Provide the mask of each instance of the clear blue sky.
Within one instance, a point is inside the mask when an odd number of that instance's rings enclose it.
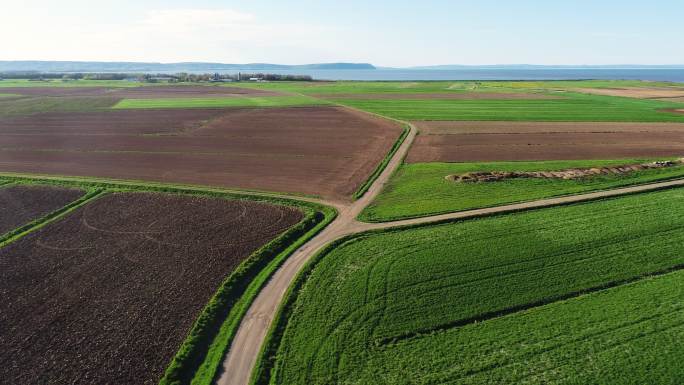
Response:
[[[2,5],[3,19],[0,29],[3,38],[0,60],[69,60],[170,61],[263,62],[294,64],[338,61],[367,62],[383,66],[401,66],[447,64],[684,64],[684,0],[583,0],[567,1],[518,0],[508,1],[476,0],[374,1],[311,1],[255,0],[251,1],[185,0],[91,1],[79,0],[5,0]]]

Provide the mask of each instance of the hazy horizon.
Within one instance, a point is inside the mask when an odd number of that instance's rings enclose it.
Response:
[[[551,3],[539,0],[524,0],[509,4],[492,1],[455,1],[433,0],[416,7],[415,2],[382,0],[370,4],[357,0],[340,4],[329,0],[320,2],[260,0],[246,5],[242,2],[211,0],[174,0],[120,1],[116,3],[68,0],[57,3],[46,0],[26,0],[2,5],[7,16],[0,25],[2,34],[13,38],[3,40],[0,60],[156,62],[164,63],[189,62],[306,64],[313,63],[348,62],[371,63],[380,67],[406,67],[436,65],[483,65],[528,63],[542,65],[684,65],[684,52],[676,49],[684,33],[684,26],[679,20],[684,4],[670,0],[657,0],[650,2],[606,0],[601,2],[582,0],[570,3]]]

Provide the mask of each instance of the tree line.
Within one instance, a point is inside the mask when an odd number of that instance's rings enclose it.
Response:
[[[286,75],[270,73],[248,73],[222,74],[216,73],[212,74],[208,73],[202,74],[187,73],[167,74],[154,74],[108,73],[45,73],[30,71],[25,72],[15,71],[10,72],[0,72],[0,79],[25,79],[37,81],[46,80],[61,80],[65,81],[78,80],[127,80],[143,82],[168,82],[173,83],[196,82],[248,81],[252,79],[256,79],[268,81],[313,81],[314,79],[308,75]]]

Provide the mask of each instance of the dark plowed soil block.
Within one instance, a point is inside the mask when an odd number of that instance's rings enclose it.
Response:
[[[407,157],[407,162],[444,162],[554,160],[634,158],[665,157],[681,157],[684,153],[684,124],[678,123],[599,123],[583,122],[579,123],[561,122],[421,122],[417,123],[420,132]]]
[[[71,214],[0,250],[0,375],[0,382],[10,384],[156,384],[200,312],[223,280],[250,254],[300,220],[303,214],[295,209],[254,202],[146,193],[115,193],[94,201]]]
[[[21,185],[17,186],[12,185],[6,187],[0,186],[0,235],[1,235],[50,213],[80,198],[84,193],[82,190],[48,186]]]
[[[298,107],[294,108],[179,110],[126,110],[90,113],[50,114],[0,120],[0,171],[103,177],[204,185],[318,195],[333,199],[347,200],[375,169],[403,131],[397,124],[365,114],[335,107]]]
[[[0,135],[9,135],[2,138],[2,144],[7,139],[25,136],[33,138],[44,143],[51,143],[59,147],[72,141],[75,137],[62,135],[86,136],[88,137],[97,136],[97,141],[105,143],[107,140],[98,135],[123,135],[184,133],[188,130],[196,129],[207,121],[222,115],[224,111],[217,109],[168,109],[166,110],[115,110],[94,112],[46,113],[27,116],[20,116],[0,119]]]

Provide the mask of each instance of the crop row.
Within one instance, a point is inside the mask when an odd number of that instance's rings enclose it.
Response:
[[[681,104],[652,100],[646,100],[568,93],[562,93],[567,98],[550,100],[377,100],[335,99],[336,102],[371,112],[394,118],[408,120],[462,120],[485,121],[587,121],[606,122],[610,121],[623,122],[684,122],[684,115],[660,111],[667,109],[681,108]]]
[[[276,383],[303,383],[362,382],[394,383],[381,378],[396,378],[403,372],[385,371],[395,362],[385,361],[375,353],[418,340],[430,340],[432,334],[452,333],[478,323],[489,324],[507,314],[637,280],[644,276],[661,274],[684,267],[684,219],[680,214],[684,206],[684,190],[675,189],[595,202],[448,224],[365,235],[352,239],[320,256],[289,310],[292,314],[285,327],[275,362]],[[402,352],[401,359],[406,363],[430,353],[422,348]],[[462,350],[453,347],[442,361],[458,367]],[[526,335],[539,332],[533,328],[518,334],[519,343],[511,348],[524,348]],[[410,369],[427,375],[428,369],[416,364]],[[470,373],[457,371],[449,379]],[[363,377],[369,373],[377,373],[371,377]]]

